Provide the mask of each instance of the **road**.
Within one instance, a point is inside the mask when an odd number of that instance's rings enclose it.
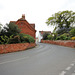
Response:
[[[0,75],[75,75],[75,49],[73,48],[66,47],[55,45],[48,44],[38,43],[38,45],[34,48],[24,51],[15,52],[6,54],[0,54]]]

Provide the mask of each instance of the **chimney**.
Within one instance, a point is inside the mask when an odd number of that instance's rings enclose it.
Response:
[[[22,19],[26,20],[25,19],[25,14],[22,14]]]

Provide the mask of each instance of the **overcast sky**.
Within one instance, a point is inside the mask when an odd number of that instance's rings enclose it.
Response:
[[[26,18],[26,20],[30,23],[35,23],[37,32],[36,36],[37,35],[38,37],[38,31],[44,30],[45,31],[52,31],[53,29],[53,27],[47,26],[46,23],[45,23],[48,18],[53,14],[59,11],[67,10],[71,10],[75,12],[75,0],[0,0],[0,24],[1,22],[4,26],[7,22],[8,23],[11,21],[17,21],[20,17],[21,19],[22,14],[25,14]]]

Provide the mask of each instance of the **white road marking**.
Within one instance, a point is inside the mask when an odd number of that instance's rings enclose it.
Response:
[[[61,74],[58,75],[65,75],[67,73],[64,71],[62,71]]]
[[[74,66],[74,64],[71,64],[71,66]]]
[[[68,67],[64,70],[70,70],[71,68],[72,67]]]
[[[12,62],[19,61],[30,57],[23,57],[25,58],[21,58],[9,61],[1,62],[0,65],[3,64]]]

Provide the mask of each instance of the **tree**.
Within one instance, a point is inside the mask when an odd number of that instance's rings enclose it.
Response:
[[[75,38],[75,27],[71,29],[70,33],[72,37],[74,36]]]
[[[0,22],[0,31],[1,33],[2,24]]]
[[[47,36],[50,34],[45,32],[43,35],[43,40],[47,40],[49,38]]]
[[[56,13],[53,15],[51,15],[53,16],[48,18],[46,24],[48,25],[52,25],[56,27],[54,28],[62,29],[64,27],[67,29],[71,27],[71,26],[75,24],[75,12],[66,10],[67,11],[61,11],[57,13]]]
[[[61,35],[65,33],[69,33],[69,32],[72,28],[71,27],[69,28],[64,27],[59,29],[55,32],[59,35]]]
[[[21,28],[17,27],[19,26],[13,23],[8,23],[10,24],[5,24],[7,25],[3,28],[5,29],[2,29],[1,33],[4,35],[11,36],[9,35],[14,35],[14,36],[20,33],[21,30],[19,29]]]

